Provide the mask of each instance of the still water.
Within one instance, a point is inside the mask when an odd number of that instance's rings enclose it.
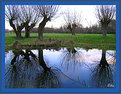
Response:
[[[70,48],[72,49],[66,48],[62,48],[60,49],[45,49],[21,50],[16,50],[18,51],[11,50],[5,53],[5,87],[8,88],[115,88],[115,84],[116,80],[115,76],[116,72],[116,51],[112,50],[108,50],[88,49],[88,50],[81,48]]]

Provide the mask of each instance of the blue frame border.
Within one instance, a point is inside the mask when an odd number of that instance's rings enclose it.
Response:
[[[1,72],[2,76],[1,75],[2,86],[0,90],[1,90],[0,92],[3,93],[20,93],[18,92],[22,93],[24,92],[25,93],[120,93],[119,80],[119,53],[120,55],[119,51],[120,47],[119,49],[119,26],[120,22],[119,18],[120,19],[119,13],[120,5],[119,7],[119,2],[115,1],[116,2],[103,2],[105,1],[101,2],[100,1],[98,2],[80,2],[82,1],[78,2],[14,2],[2,1],[1,4],[2,6],[0,6],[1,8],[2,14],[1,19],[0,30],[2,27],[2,32],[0,33],[1,35],[1,50],[0,48],[1,52],[0,54],[2,58],[1,64],[2,68]],[[86,89],[88,88],[79,89],[81,88],[77,89],[68,88],[66,89],[67,88],[61,89],[63,88],[55,89],[27,89],[6,89],[5,86],[4,74],[5,72],[5,63],[4,65],[5,59],[5,7],[3,6],[7,5],[12,5],[14,4],[18,5],[23,4],[31,5],[42,4],[46,4],[50,5],[48,4],[59,5],[102,5],[100,4],[107,5],[112,5],[112,4],[116,5],[116,63],[117,61],[116,66],[116,88],[112,88],[106,89],[108,88],[104,89],[93,88]]]

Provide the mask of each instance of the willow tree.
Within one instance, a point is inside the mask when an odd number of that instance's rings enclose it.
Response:
[[[101,25],[102,30],[103,34],[103,38],[106,38],[107,30],[107,28],[112,19],[116,16],[115,15],[116,10],[114,5],[99,5],[101,6],[97,6],[96,11],[96,15]]]
[[[29,38],[30,36],[30,32],[32,28],[34,28],[37,23],[39,19],[39,17],[38,17],[36,12],[34,10],[32,6],[33,5],[21,5],[21,7],[20,11],[21,9],[20,16],[21,14],[20,18],[23,23],[25,23],[25,38]]]
[[[38,14],[38,15],[41,19],[39,23],[38,32],[38,38],[42,40],[43,40],[43,36],[44,28],[48,21],[51,21],[53,17],[57,14],[59,7],[58,5],[36,5],[35,4],[34,9]]]
[[[5,17],[7,21],[8,21],[10,25],[13,29],[16,34],[17,39],[18,38],[21,38],[21,32],[24,27],[25,27],[25,23],[24,23],[20,20],[20,16],[22,16],[18,13],[20,13],[20,6],[18,5],[6,5],[5,8]]]
[[[68,10],[66,11],[68,12],[64,12],[63,17],[64,15],[65,26],[64,27],[69,30],[72,34],[73,35],[75,35],[75,30],[76,28],[81,26],[80,21],[81,23],[81,15],[75,11],[71,12]]]

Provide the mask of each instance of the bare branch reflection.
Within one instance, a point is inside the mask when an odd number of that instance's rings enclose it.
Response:
[[[116,80],[114,77],[115,77],[116,71],[116,55],[115,51],[107,50],[109,51],[107,51],[103,49],[101,54],[100,50],[95,49],[87,51],[83,49],[77,48],[67,48],[61,49],[63,48],[59,49],[49,49],[45,50],[41,49],[31,50],[25,49],[27,50],[16,50],[6,53],[6,57],[7,57],[5,65],[5,88],[63,88],[67,88],[71,87],[76,88],[94,88],[92,87],[101,88],[112,88],[116,86],[115,84]]]
[[[43,50],[41,49],[38,50],[38,55],[40,67],[41,65],[43,69],[43,71],[41,71],[41,72],[37,74],[36,81],[37,79],[36,87],[39,88],[59,88],[60,86],[59,80],[56,73],[54,72],[60,72],[58,70],[49,68],[48,67],[45,62],[44,59],[43,54]]]
[[[14,55],[13,60],[12,58],[11,63],[7,70],[6,74],[5,75],[5,82],[6,88],[33,88],[35,87],[40,88],[45,87],[43,88],[48,88],[59,87],[59,81],[57,76],[56,75],[55,71],[57,72],[57,70],[54,70],[50,68],[49,69],[44,61],[43,54],[43,50],[38,50],[38,59],[37,57],[32,51],[28,50],[22,51],[23,50],[18,51],[20,50],[16,51],[13,51]],[[40,81],[38,82],[39,86],[34,84],[37,82],[35,81]],[[38,75],[39,73],[39,77]]]
[[[67,71],[69,68],[75,69],[76,66],[80,66],[82,64],[79,62],[83,62],[84,60],[84,58],[83,53],[74,48],[69,48],[65,49],[62,53],[61,58],[61,64],[62,66],[66,66]]]
[[[99,64],[94,68],[92,78],[93,84],[95,84],[97,88],[98,87],[108,88],[112,86],[113,87],[114,86],[113,77],[112,70],[110,64],[109,65],[106,59],[106,50],[103,49],[102,52],[102,57]]]

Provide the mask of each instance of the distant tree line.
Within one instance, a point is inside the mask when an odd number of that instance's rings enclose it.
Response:
[[[88,34],[102,34],[101,27],[100,25],[93,25],[92,27],[91,25],[91,30],[90,32],[90,28],[86,27],[85,28],[83,27],[78,27],[75,29],[75,33]],[[58,28],[54,28],[50,27],[49,29],[49,27],[45,27],[44,32],[45,33],[71,33],[69,30],[63,27]],[[116,20],[112,20],[108,27],[107,32],[107,34],[115,34],[116,32]],[[33,33],[38,33],[38,28],[32,28],[30,32]],[[12,33],[15,31],[11,30],[7,30],[7,28],[5,32],[8,33]],[[25,30],[22,30],[23,33],[25,33]]]
[[[74,32],[76,33],[87,34],[102,34],[101,26],[99,25],[95,25],[91,27],[91,29],[91,31],[89,31],[90,28],[86,27],[85,28],[83,27],[77,27]],[[46,27],[44,33],[70,33],[73,34],[70,32],[71,31],[63,27],[59,28],[52,28]],[[114,20],[113,19],[107,28],[109,28],[107,30],[107,34],[115,34],[116,32],[116,21]],[[30,31],[33,33],[37,33],[37,28],[34,28]]]

